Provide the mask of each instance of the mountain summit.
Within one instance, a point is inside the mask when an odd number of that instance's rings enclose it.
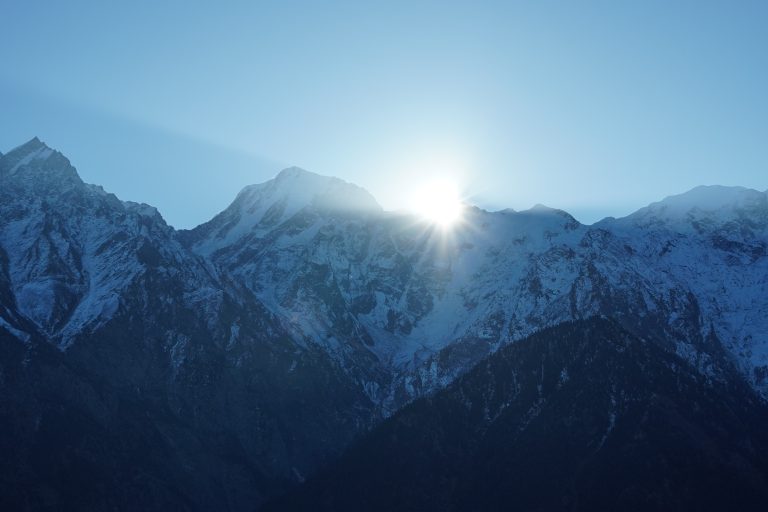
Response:
[[[625,218],[624,222],[640,226],[663,225],[682,231],[703,229],[705,225],[709,227],[726,225],[730,223],[742,224],[751,229],[763,230],[768,228],[768,193],[742,187],[708,186],[699,186],[685,193],[668,197],[641,209]]]
[[[71,183],[73,184],[82,183],[75,169],[61,153],[50,148],[36,137],[26,143],[13,149],[4,155],[0,155],[0,179],[13,179],[18,182],[29,181],[34,181],[39,184],[44,181],[51,185],[51,180]]]
[[[289,217],[302,208],[309,206],[320,208],[330,211],[342,211],[358,213],[373,212],[380,212],[381,208],[371,194],[362,188],[337,178],[322,176],[294,166],[283,170],[271,181],[263,184],[247,187],[239,194],[248,196],[245,200],[249,205],[249,209],[262,207],[263,202],[274,204],[278,202],[285,202],[285,209],[284,216]]]
[[[264,183],[245,187],[237,196],[230,206],[210,221],[192,230],[189,237],[195,240],[206,239],[205,247],[199,245],[199,251],[208,253],[231,244],[245,235],[260,236],[290,220],[297,216],[321,212],[330,215],[336,214],[361,215],[381,213],[381,208],[375,200],[366,190],[337,178],[327,177],[306,171],[297,167],[291,167],[283,170],[273,179]]]

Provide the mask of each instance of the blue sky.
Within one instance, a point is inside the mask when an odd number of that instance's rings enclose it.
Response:
[[[364,185],[388,210],[404,207],[408,190],[426,179],[446,176],[459,182],[469,201],[487,209],[524,209],[538,203],[565,209],[584,222],[628,213],[648,203],[702,184],[740,185],[765,190],[768,186],[768,2],[729,1],[477,2],[387,2],[149,2],[3,2],[0,13],[0,152],[36,136],[68,155],[86,181],[98,183],[122,198],[155,204],[174,227],[192,227],[225,207],[242,186],[267,180],[283,166],[294,165]]]

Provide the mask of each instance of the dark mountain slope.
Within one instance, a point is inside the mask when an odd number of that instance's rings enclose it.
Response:
[[[631,335],[610,320],[594,319],[563,324],[542,331],[497,352],[443,391],[410,404],[348,450],[339,462],[289,495],[268,505],[265,510],[403,510],[424,511],[546,510],[763,510],[768,496],[768,413],[753,391],[734,378],[728,384],[707,379],[677,356]]]

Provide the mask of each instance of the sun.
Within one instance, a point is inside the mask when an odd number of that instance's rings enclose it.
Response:
[[[456,184],[445,180],[438,180],[426,184],[416,190],[413,196],[413,208],[415,212],[427,220],[444,228],[449,228],[461,219],[462,213],[464,208]]]

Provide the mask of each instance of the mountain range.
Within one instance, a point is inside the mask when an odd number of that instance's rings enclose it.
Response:
[[[461,223],[446,231],[407,213],[384,211],[367,191],[341,180],[289,167],[266,183],[245,187],[226,210],[193,230],[174,230],[152,206],[122,201],[100,187],[83,183],[66,157],[35,139],[0,156],[0,451],[0,505],[5,509],[110,509],[255,510],[268,501],[298,508],[319,501],[339,510],[362,506],[342,483],[353,473],[356,492],[370,487],[360,460],[385,461],[375,474],[392,483],[390,509],[427,510],[425,502],[445,495],[442,510],[492,510],[528,489],[521,510],[623,506],[630,502],[663,507],[709,504],[738,488],[747,504],[766,495],[765,399],[768,394],[768,193],[737,187],[703,186],[647,206],[626,217],[583,226],[566,212],[538,205],[530,210],[489,212],[467,205]],[[557,459],[557,445],[548,445],[542,431],[571,447],[548,501],[536,501],[525,478],[545,477],[548,465],[524,474],[510,460]],[[648,457],[649,467],[631,467],[643,484],[634,487],[615,474],[615,492],[594,490],[600,476],[614,474],[616,461]],[[427,471],[444,466],[440,479],[416,488],[386,459],[395,456]],[[661,467],[687,472],[697,460],[715,461],[692,483],[675,478],[652,480]],[[404,421],[415,428],[406,442],[434,438],[439,454],[393,444]],[[704,492],[714,478],[729,482],[716,497]],[[574,416],[577,405],[594,417],[588,421]],[[490,480],[480,477],[501,469],[512,472]],[[678,437],[662,435],[670,425],[680,427]],[[574,476],[586,466],[592,471],[584,481]],[[688,502],[668,489],[688,489]],[[487,500],[472,501],[480,489]]]

